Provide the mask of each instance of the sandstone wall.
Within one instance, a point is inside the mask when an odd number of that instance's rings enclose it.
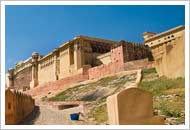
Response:
[[[120,71],[124,70],[124,65],[123,50],[123,46],[119,46],[115,48],[112,48],[111,51],[111,56],[110,60],[111,58],[111,63],[107,64],[103,64],[99,66],[91,68],[88,71],[89,79],[93,79],[101,77],[107,75],[114,73],[116,73]]]
[[[137,60],[133,61],[131,61],[124,63],[124,70],[128,70],[141,69],[151,68],[155,67],[154,62],[155,61],[149,61],[147,57],[146,59]]]
[[[164,46],[166,51],[162,58],[161,59],[157,59],[155,63],[156,67],[156,69],[158,72],[160,76],[164,75],[170,78],[183,77],[185,76],[185,38],[184,33],[182,37],[180,37],[174,41],[173,41],[169,44],[166,45],[168,46]]]
[[[54,56],[55,55],[50,55],[52,56],[49,56],[41,61],[40,62],[38,68],[38,80],[39,84],[40,84],[50,81],[55,81],[56,79],[56,62]]]
[[[114,46],[111,50],[111,63],[107,64],[105,64],[95,67],[88,69],[89,79],[99,78],[100,77],[114,73],[116,73],[125,70],[129,70],[142,68],[146,68],[153,67],[153,62],[149,62],[148,59],[135,60],[134,61],[135,57],[131,57],[127,56],[131,61],[133,58],[133,61],[128,62],[124,63],[124,57],[127,55],[125,43],[121,43],[120,45]],[[139,57],[137,58],[142,58],[140,57]],[[144,51],[143,49],[142,51]],[[142,53],[143,55],[143,52]]]
[[[165,76],[169,78],[184,77],[185,75],[185,27],[183,26],[180,26],[176,27],[166,31],[159,34],[153,34],[152,32],[150,37],[149,34],[150,33],[144,33],[145,40],[144,43],[150,47],[155,61],[155,66],[159,76]]]
[[[91,68],[88,70],[89,78],[89,79],[93,79],[105,76],[105,75],[109,75],[110,74],[115,73],[126,70],[130,70],[139,69],[150,68],[154,67],[154,62],[147,61],[149,60],[147,59],[142,59],[140,60],[139,60],[127,62],[123,64],[121,62],[117,62],[111,63],[107,65],[102,65],[95,67]]]
[[[97,56],[97,60],[98,60],[103,64],[109,64],[111,61],[111,55],[109,51],[108,53],[107,53]]]
[[[88,70],[89,78],[90,79],[100,78],[100,77],[114,73],[116,73],[124,70],[124,68],[121,63],[117,62],[113,63],[111,63],[107,65],[102,65],[95,67],[91,68]]]
[[[33,100],[32,97],[27,95],[20,92],[14,91],[12,91],[9,89],[5,91],[5,124],[8,125],[17,124],[21,121],[28,115],[33,111],[35,104],[34,98]]]
[[[28,67],[16,73],[16,75],[14,77],[14,85],[15,89],[22,89],[22,91],[25,87],[29,87],[30,85],[30,83],[32,79],[32,67],[30,67],[32,66]]]

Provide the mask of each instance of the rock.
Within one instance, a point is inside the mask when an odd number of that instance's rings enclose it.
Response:
[[[161,115],[161,110],[155,109],[154,111],[154,115]]]
[[[94,118],[89,118],[89,121],[94,121],[96,119]]]
[[[170,117],[172,118],[166,118],[166,124],[173,125],[177,125],[178,123],[177,119],[179,118]]]

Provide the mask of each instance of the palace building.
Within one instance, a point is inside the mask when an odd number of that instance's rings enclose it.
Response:
[[[143,44],[129,42],[123,41],[118,42],[109,40],[84,36],[79,36],[74,38],[74,39],[63,44],[59,47],[48,54],[43,56],[36,52],[32,53],[32,56],[27,59],[28,60],[18,62],[14,68],[10,68],[7,75],[7,79],[6,83],[7,87],[19,89],[23,89],[26,87],[32,88],[44,83],[58,80],[63,79],[67,77],[76,75],[81,74],[88,73],[88,70],[95,67],[103,65],[108,65],[112,63],[118,62],[119,66],[128,61],[138,60],[150,57],[151,59],[151,53],[148,48]]]

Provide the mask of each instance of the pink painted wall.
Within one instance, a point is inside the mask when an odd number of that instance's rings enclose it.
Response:
[[[111,51],[111,63],[110,63],[106,65],[102,65],[95,67],[89,69],[88,71],[89,79],[93,79],[101,77],[107,75],[114,73],[116,73],[124,70],[124,61],[123,50],[123,46],[118,46],[120,47],[113,48]]]

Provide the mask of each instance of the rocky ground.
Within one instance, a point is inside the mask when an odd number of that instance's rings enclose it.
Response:
[[[139,86],[139,88],[143,89],[152,93],[153,95],[153,100],[154,114],[157,115],[163,115],[167,118],[166,119],[165,123],[168,125],[175,125],[184,124],[185,118],[185,80],[184,78],[168,79],[165,77],[158,77],[157,73],[156,73],[155,69],[148,69],[150,70],[146,70],[142,71],[143,78]]]

